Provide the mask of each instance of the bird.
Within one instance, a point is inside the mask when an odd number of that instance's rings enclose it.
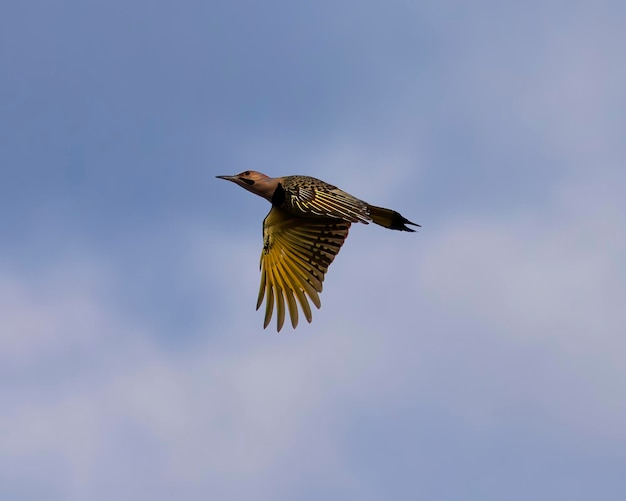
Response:
[[[371,205],[326,182],[310,176],[296,175],[273,178],[257,171],[247,170],[235,175],[220,175],[215,177],[231,182],[271,202],[271,208],[263,222],[263,248],[260,261],[261,280],[256,309],[266,302],[264,328],[270,324],[275,304],[277,309],[276,326],[279,333],[285,321],[285,301],[294,330],[298,324],[298,303],[307,321],[313,321],[309,298],[318,309],[322,306],[319,297],[326,272],[345,241],[352,223],[374,223],[389,229],[410,232],[416,231],[406,225],[422,226],[410,221],[396,211]]]

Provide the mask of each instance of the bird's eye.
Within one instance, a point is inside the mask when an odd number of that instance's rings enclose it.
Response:
[[[249,176],[250,175],[250,171],[246,171],[241,174],[241,175],[245,176]]]

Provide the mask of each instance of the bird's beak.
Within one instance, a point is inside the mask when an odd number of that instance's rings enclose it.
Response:
[[[227,180],[234,182],[237,180],[236,176],[220,175],[219,175],[215,177],[217,178]]]

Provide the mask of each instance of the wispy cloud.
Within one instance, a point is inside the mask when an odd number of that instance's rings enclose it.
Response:
[[[32,45],[22,38],[2,66],[9,124],[2,136],[2,165],[17,166],[2,175],[0,285],[0,496],[4,499],[390,499],[624,499],[625,406],[622,402],[625,285],[624,120],[623,9],[610,3],[569,6],[534,4],[502,7],[486,1],[468,8],[455,2],[432,4],[282,6],[280,1],[248,9],[215,4],[210,11],[190,3],[173,13],[165,8],[96,11],[65,26],[61,10],[51,23],[41,16]],[[395,208],[424,227],[417,234],[394,233],[373,225],[355,225],[326,278],[321,310],[296,330],[261,329],[263,313],[255,311],[262,222],[268,203],[211,177],[251,168],[274,174],[314,174],[370,202]],[[16,41],[29,16],[16,11],[1,20]]]

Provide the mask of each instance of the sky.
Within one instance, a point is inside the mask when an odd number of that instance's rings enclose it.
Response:
[[[387,500],[626,500],[626,169],[626,4],[615,1],[325,1],[47,1],[3,2],[0,12],[0,498],[4,500]],[[262,221],[270,207],[266,201],[214,177],[252,169],[274,176],[304,174],[321,178],[375,205],[393,208],[423,227],[416,233],[393,232],[374,225],[355,225],[326,277],[321,307],[310,324],[263,329],[263,311],[256,312]]]

